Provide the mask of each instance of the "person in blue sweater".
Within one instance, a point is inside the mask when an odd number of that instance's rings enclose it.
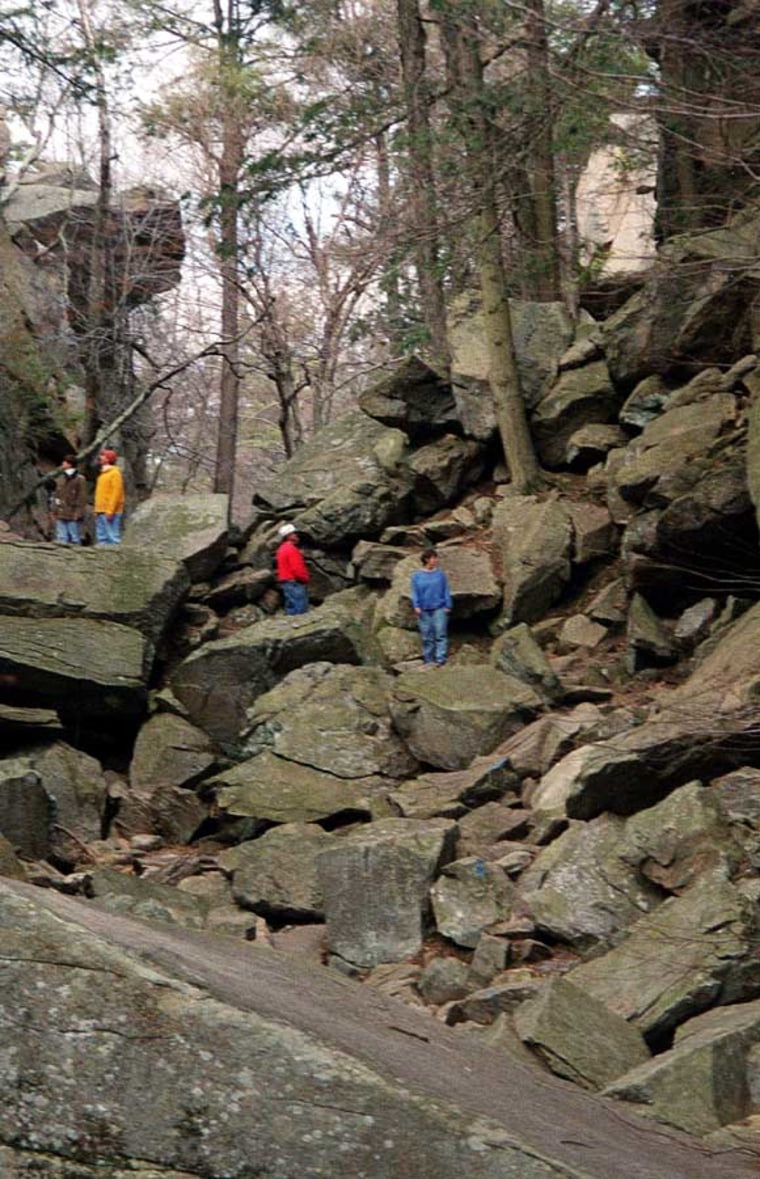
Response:
[[[452,598],[446,574],[439,567],[439,558],[435,549],[429,547],[421,555],[422,569],[413,573],[411,579],[411,598],[422,640],[423,660],[426,666],[443,666],[446,662],[448,646],[448,618],[452,608]]]

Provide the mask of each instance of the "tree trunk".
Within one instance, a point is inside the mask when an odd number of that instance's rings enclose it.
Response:
[[[493,163],[492,126],[488,116],[482,66],[473,16],[467,23],[446,3],[442,10],[445,49],[454,116],[465,144],[465,158],[477,237],[476,247],[489,366],[489,378],[502,445],[513,484],[522,493],[538,487],[542,480],[530,434],[515,356],[511,318],[504,267]]]
[[[384,258],[379,286],[384,294],[386,304],[385,327],[393,356],[400,354],[404,344],[404,320],[399,282],[399,249],[394,245]],[[397,236],[395,231],[396,207],[393,197],[388,146],[385,134],[375,136],[378,191],[378,206],[380,226],[380,233],[386,241],[395,243]]]
[[[530,284],[533,296],[541,302],[558,299],[560,290],[560,269],[557,236],[557,211],[553,135],[553,101],[549,68],[549,57],[543,0],[526,0],[526,29],[528,37],[527,59],[530,113],[527,164],[530,180],[530,191],[534,212],[535,239],[531,245],[530,264]]]
[[[398,28],[409,142],[406,154],[409,198],[416,265],[422,309],[430,339],[431,360],[445,377],[450,374],[451,360],[447,333],[445,300],[440,265],[436,182],[430,121],[430,100],[426,78],[426,38],[417,0],[397,0]]]
[[[230,512],[235,488],[235,468],[238,426],[239,378],[239,335],[238,238],[239,183],[243,160],[243,146],[236,118],[235,90],[239,63],[239,25],[235,0],[228,0],[226,23],[219,0],[214,0],[215,26],[217,30],[220,84],[230,89],[230,102],[226,104],[222,132],[222,150],[219,170],[220,232],[219,250],[222,291],[221,325],[222,353],[218,436],[213,490],[230,496]]]

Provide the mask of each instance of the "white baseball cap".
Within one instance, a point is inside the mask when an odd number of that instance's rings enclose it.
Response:
[[[278,530],[278,536],[285,537],[294,533],[297,531],[295,526],[291,523],[284,523]]]

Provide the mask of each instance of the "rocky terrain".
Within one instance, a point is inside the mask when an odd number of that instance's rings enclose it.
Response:
[[[760,618],[756,505],[760,496],[760,367],[753,334],[755,224],[740,220],[732,230],[673,240],[644,287],[607,321],[572,327],[561,305],[515,305],[519,361],[547,484],[533,496],[515,494],[499,461],[475,314],[452,326],[458,361],[451,385],[414,359],[306,446],[255,497],[250,523],[230,531],[223,496],[153,497],[135,511],[120,549],[78,551],[6,537],[0,549],[0,928],[3,932],[0,1158],[10,1174],[92,1179],[106,1164],[114,1176],[430,1176],[740,1176],[757,1172],[760,1107]],[[453,590],[452,651],[446,668],[422,671],[408,580],[427,544],[436,543]],[[286,519],[297,524],[314,578],[312,611],[296,619],[282,614],[271,568],[277,528]]]

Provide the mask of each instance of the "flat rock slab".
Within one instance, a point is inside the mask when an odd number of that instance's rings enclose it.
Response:
[[[9,542],[0,546],[0,614],[38,618],[91,618],[120,623],[139,630],[155,642],[162,636],[173,612],[190,582],[183,568],[159,547],[145,544],[129,552],[122,546],[109,549]]]
[[[124,625],[94,619],[48,618],[40,619],[0,616],[0,663],[1,689],[9,702],[41,707],[52,706],[77,711],[89,717],[105,717],[142,712],[147,696],[147,678],[152,658],[151,646],[140,632]]]
[[[262,1179],[284,1175],[336,1175],[336,1151],[345,1175],[390,1179],[628,1179],[726,1179],[727,1156],[623,1112],[623,1108],[551,1078],[536,1064],[495,1051],[390,998],[322,970],[308,970],[288,955],[183,929],[151,927],[49,891],[2,880],[0,889],[3,959],[0,1017],[5,1052],[0,1070],[5,1099],[0,1110],[0,1158],[15,1179],[37,1161],[51,1179],[70,1175],[74,1154],[83,1179],[99,1179],[99,1153],[106,1150],[111,1175],[132,1174],[134,1161],[161,1174],[193,1179],[258,1169]],[[757,1158],[739,1151],[729,1155],[731,1179],[756,1177]],[[95,1104],[105,1127],[119,1127],[119,1136],[81,1138]],[[197,1076],[198,1052],[204,1052],[200,1099],[188,1115],[188,1076]],[[131,1035],[112,1033],[119,1014]],[[56,985],[56,1011],[51,1013],[50,987]],[[17,1021],[21,1010],[30,1012],[24,1028]],[[35,1102],[24,1099],[33,1083]]]
[[[267,751],[208,779],[204,789],[216,789],[219,806],[230,815],[244,816],[276,823],[309,823],[354,811],[357,817],[369,818],[371,810],[367,789],[375,785],[376,780],[344,780],[312,768],[286,761]]]
[[[157,554],[183,564],[191,581],[201,581],[211,577],[226,553],[228,534],[228,497],[222,494],[198,493],[185,495],[155,495],[142,502],[131,515],[122,546],[133,559],[136,552],[142,551]]]

